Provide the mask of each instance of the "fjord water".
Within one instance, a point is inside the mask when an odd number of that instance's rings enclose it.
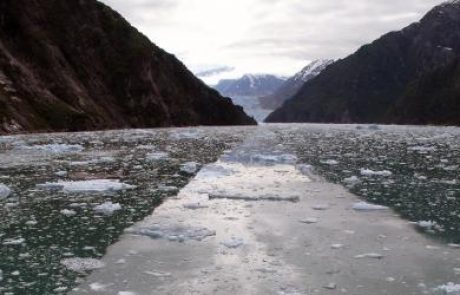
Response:
[[[330,125],[271,125],[259,127],[201,128],[19,136],[0,138],[1,182],[13,191],[2,203],[1,212],[0,291],[7,294],[63,294],[77,286],[91,270],[108,265],[94,275],[111,277],[116,265],[123,265],[124,256],[117,256],[117,263],[110,264],[108,257],[98,264],[110,245],[116,242],[126,228],[128,236],[139,235],[151,238],[150,250],[167,245],[170,252],[149,252],[153,255],[160,253],[171,255],[182,246],[207,250],[199,242],[220,237],[228,228],[215,220],[216,216],[234,223],[239,234],[222,240],[224,248],[237,249],[257,240],[249,228],[257,225],[242,223],[234,215],[242,214],[241,221],[255,214],[260,223],[276,224],[265,211],[283,208],[288,215],[306,212],[302,222],[295,218],[292,231],[301,232],[300,224],[313,224],[315,235],[308,238],[329,244],[336,242],[333,236],[325,240],[321,228],[321,216],[306,216],[309,208],[295,205],[296,200],[311,200],[305,206],[316,207],[315,212],[323,212],[329,207],[352,206],[355,200],[334,198],[345,196],[339,188],[323,182],[322,178],[341,184],[367,201],[390,206],[406,220],[394,221],[393,213],[382,215],[359,215],[359,221],[369,219],[384,224],[397,224],[401,240],[392,235],[394,245],[420,246],[412,240],[433,239],[430,255],[451,261],[433,266],[438,274],[431,285],[422,290],[413,286],[394,288],[403,294],[418,294],[422,292],[442,292],[431,288],[451,282],[455,276],[453,265],[460,263],[451,257],[459,256],[455,245],[460,242],[459,200],[460,128],[434,127]],[[58,185],[60,180],[112,179],[128,185],[130,189],[68,192]],[[158,211],[151,212],[168,197],[174,197],[192,178],[198,168],[220,158],[213,170],[203,170],[196,181],[206,185],[198,201],[189,202],[189,190],[178,195],[188,203],[178,205],[167,201]],[[159,217],[187,224],[200,216],[199,210],[210,210],[214,223],[190,227],[164,226],[156,221]],[[267,279],[293,276],[284,265],[273,262],[268,268],[262,265],[253,265],[257,273]],[[276,236],[265,239],[272,255],[281,255],[283,241],[277,240]],[[174,273],[151,272],[163,288]],[[309,294],[280,285],[272,294]],[[326,290],[336,289],[340,271],[347,272],[346,267],[333,273],[335,281],[325,282]],[[146,221],[153,220],[155,225],[146,231],[139,221],[153,213]],[[362,240],[346,247],[362,250],[370,241]],[[89,292],[104,291],[101,284],[93,279]],[[375,232],[379,244],[391,230],[384,227],[384,232]],[[261,187],[262,195],[248,188],[259,179]],[[122,246],[113,249],[122,249],[127,256],[136,256],[136,252]],[[420,250],[407,248],[403,256],[411,258],[411,252],[420,254]],[[236,257],[222,255],[218,258],[226,264]],[[401,250],[385,250],[388,256],[397,256]],[[331,208],[329,220],[334,221],[338,213]],[[262,196],[256,205],[243,203]],[[300,243],[311,256],[315,256],[315,251]],[[390,276],[373,278],[383,284]],[[279,236],[285,235],[292,230],[284,227]],[[326,272],[313,266],[307,277],[312,272]],[[96,210],[105,204],[114,210]],[[292,167],[307,175],[303,179]],[[317,184],[311,184],[309,179],[317,179]],[[343,228],[349,235],[353,228]],[[369,254],[383,249],[369,249]],[[137,272],[127,268],[133,277]],[[184,262],[194,257],[181,257]],[[383,265],[370,265],[377,270]],[[69,268],[68,260],[76,262]],[[233,179],[239,173],[245,177]],[[150,257],[160,262],[162,257]],[[227,178],[213,178],[217,174]],[[288,255],[287,260],[297,259]],[[97,260],[74,260],[92,258]]]
[[[266,109],[261,106],[261,103],[258,96],[232,96],[232,99],[233,103],[237,105],[242,106],[244,110],[249,116],[254,118],[257,122],[263,122],[273,110]]]

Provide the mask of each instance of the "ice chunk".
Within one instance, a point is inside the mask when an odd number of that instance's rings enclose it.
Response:
[[[288,196],[270,195],[272,194],[253,196],[247,196],[239,194],[232,195],[222,194],[218,195],[210,194],[209,197],[210,200],[217,199],[242,200],[240,201],[280,201],[293,202],[295,203],[300,201],[300,200],[299,196]]]
[[[313,211],[314,210],[321,211],[327,210],[329,209],[329,205],[325,204],[319,204],[312,206]]]
[[[460,284],[456,284],[451,282],[448,283],[440,286],[436,288],[436,290],[441,291],[442,291],[447,294],[451,294],[456,295],[460,294]]]
[[[191,203],[185,204],[182,206],[186,209],[195,210],[208,208],[208,206],[204,205],[202,205],[202,204],[198,202],[199,203]]]
[[[385,206],[371,204],[366,202],[358,202],[353,205],[353,209],[357,211],[369,211],[384,210],[388,210],[389,208]]]
[[[105,267],[105,264],[99,260],[91,258],[69,258],[65,259],[63,259],[60,263],[66,267],[68,269],[72,271],[78,272],[82,272],[87,271],[98,269]]]
[[[333,249],[337,249],[335,250],[340,249],[341,249],[345,246],[342,244],[335,244],[331,245],[332,250]]]
[[[230,240],[222,242],[221,244],[230,249],[235,249],[240,247],[244,244],[244,240],[240,238],[238,238],[232,237]]]
[[[10,188],[5,185],[0,183],[0,200],[3,199],[7,198],[11,193],[11,192]]]
[[[147,236],[154,239],[165,239],[170,241],[183,242],[189,240],[201,241],[206,238],[211,236],[215,236],[216,232],[207,228],[203,227],[181,226],[183,225],[171,226],[167,226],[154,225],[147,227],[142,227],[138,229],[128,229],[127,232],[133,234],[142,235]]]
[[[135,186],[123,183],[118,180],[100,179],[95,180],[77,181],[50,183],[40,184],[36,186],[40,188],[51,189],[58,189],[68,193],[89,193],[108,192],[112,192],[126,190],[135,188]]]
[[[337,287],[336,283],[330,283],[326,285],[323,287],[326,289],[332,290],[335,290]]]
[[[408,148],[409,151],[416,151],[420,153],[425,153],[432,152],[436,151],[436,147],[430,146],[413,146]]]
[[[179,188],[175,186],[170,186],[163,184],[161,184],[157,186],[158,190],[162,191],[163,192],[175,192],[179,190]]]
[[[303,175],[310,176],[313,174],[314,174],[314,167],[312,165],[304,164],[300,164],[296,166],[296,169],[300,171]]]
[[[3,243],[3,245],[20,245],[24,243],[25,241],[25,239],[23,238],[19,238],[17,239],[6,239]]]
[[[119,290],[118,295],[136,295],[138,294],[130,291],[120,291]]]
[[[61,214],[66,216],[69,217],[74,216],[78,213],[77,212],[73,210],[64,209],[60,211]]]
[[[320,162],[327,165],[338,165],[339,163],[339,162],[335,160],[329,159],[330,160],[322,161]]]
[[[351,176],[351,177],[343,179],[343,182],[346,184],[354,186],[355,185],[360,183],[361,182],[359,178],[356,176]]]
[[[199,168],[199,164],[195,162],[190,162],[183,164],[180,169],[183,172],[188,174],[192,174],[196,173]]]
[[[367,258],[376,259],[380,259],[384,258],[384,255],[377,253],[365,253],[367,254],[356,255],[355,258],[358,259]]]
[[[80,152],[84,150],[84,147],[80,145],[58,144],[49,144],[47,145],[32,145],[34,146],[19,145],[15,148],[17,149],[24,150],[33,150],[59,154],[57,153],[75,153]]]
[[[110,285],[98,283],[99,282],[94,282],[96,283],[92,283],[89,285],[91,290],[97,292],[101,292],[106,290],[106,288],[110,286]]]
[[[417,222],[417,225],[421,228],[427,230],[431,230],[435,228],[437,228],[440,226],[437,223],[437,222],[429,220],[430,221],[421,221]]]
[[[307,218],[300,220],[301,223],[312,224],[317,223],[318,221],[318,219],[316,218]]]
[[[227,176],[229,176],[235,173],[235,170],[223,164],[211,164],[204,166],[199,173],[199,177],[202,178],[210,179],[219,178]]]
[[[67,174],[67,171],[59,171],[55,173],[56,176],[63,177],[67,176],[68,172]]]
[[[155,161],[164,160],[169,158],[169,154],[165,152],[151,152],[153,153],[149,153],[146,155],[146,159],[149,161]]]
[[[118,203],[106,202],[104,203],[94,207],[94,211],[98,213],[103,214],[109,216],[114,214],[114,212],[115,212],[122,209],[121,205]]]
[[[368,169],[364,169],[364,168],[360,170],[361,175],[366,176],[377,176],[388,177],[392,175],[392,172],[387,170],[379,171],[375,171]]]
[[[260,154],[262,155],[255,155],[251,156],[251,163],[272,164],[294,164],[298,161],[296,156],[291,154],[271,155],[266,155]]]

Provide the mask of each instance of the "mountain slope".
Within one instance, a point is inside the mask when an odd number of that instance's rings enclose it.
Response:
[[[316,60],[312,62],[305,67],[299,72],[292,77],[285,81],[273,94],[266,96],[260,98],[261,104],[264,108],[268,109],[273,110],[281,106],[283,102],[295,95],[306,82],[312,79],[318,75],[328,66],[332,64],[335,60],[329,60]]]
[[[278,77],[274,75],[265,74],[261,74],[257,75],[247,74],[239,79],[235,79],[221,80],[214,88],[219,91],[222,95],[227,96],[262,96],[267,95],[272,93],[282,85],[285,81],[285,79]]]
[[[452,63],[460,54],[460,5],[459,0],[445,3],[434,8],[419,22],[413,24],[399,32],[392,32],[382,37],[371,44],[364,46],[352,55],[333,64],[315,78],[306,83],[296,95],[268,117],[267,122],[302,122],[367,123],[371,122],[382,123],[389,123],[397,121],[393,111],[397,102],[404,102],[403,98],[412,84],[417,82],[422,76]],[[408,123],[413,122],[412,118],[406,117],[398,117],[398,123]],[[459,124],[454,121],[445,124]]]
[[[424,75],[418,80],[409,86],[404,96],[395,105],[388,114],[394,122],[401,123],[431,125],[450,125],[448,124],[460,125],[460,58],[445,66]]]
[[[253,120],[246,116],[241,108],[234,106],[229,99],[223,97],[196,78],[174,57],[150,42],[117,13],[95,0],[2,0],[0,7],[0,132],[25,131],[59,131],[119,128],[196,125],[215,125],[254,124]]]

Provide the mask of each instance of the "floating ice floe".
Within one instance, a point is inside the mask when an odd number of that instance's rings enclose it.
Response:
[[[68,175],[68,172],[66,171],[59,171],[55,173],[55,175],[60,177],[64,177]]]
[[[101,204],[94,207],[94,211],[98,213],[103,214],[109,216],[115,214],[113,213],[122,209],[121,205],[118,203],[107,202],[102,204]]]
[[[74,216],[78,213],[77,212],[73,210],[64,209],[60,211],[61,214],[68,217]]]
[[[367,253],[363,254],[357,255],[354,257],[357,259],[367,258],[376,259],[380,259],[384,258],[384,255],[377,253]]]
[[[182,165],[181,166],[180,171],[189,174],[194,174],[198,171],[199,167],[199,164],[195,162],[189,162]]]
[[[204,205],[202,205],[202,204],[198,202],[199,203],[188,203],[183,205],[184,208],[186,209],[195,210],[208,208],[208,206]]]
[[[96,282],[95,283],[91,283],[89,286],[92,291],[99,292],[105,291],[110,285],[111,284],[103,284]]]
[[[299,220],[301,223],[310,224],[318,223],[319,219],[318,221],[318,218],[307,218]]]
[[[430,146],[413,146],[408,148],[409,151],[416,151],[422,153],[433,152],[437,150],[436,147]]]
[[[61,153],[75,153],[80,152],[84,150],[84,147],[80,145],[58,144],[49,144],[47,145],[32,145],[34,146],[20,145],[16,147],[16,148],[20,150],[33,150],[46,152],[58,154]]]
[[[7,239],[1,244],[6,245],[20,245],[24,243],[25,243],[26,240],[23,238],[18,238],[16,239]]]
[[[421,228],[425,230],[430,230],[438,228],[440,226],[434,221],[429,220],[427,221],[421,221],[417,222],[417,225]]]
[[[327,210],[331,207],[329,205],[325,204],[319,204],[312,206],[313,211],[314,210],[321,211]]]
[[[337,284],[335,283],[330,283],[322,287],[329,290],[335,290],[337,288]]]
[[[204,239],[208,237],[215,236],[216,232],[207,228],[203,227],[195,227],[189,226],[189,227],[180,225],[174,226],[166,226],[154,225],[149,227],[143,227],[136,229],[127,229],[125,232],[133,234],[147,236],[154,239],[165,239],[170,241],[181,242],[188,240],[202,241]]]
[[[338,165],[339,163],[339,162],[335,160],[329,159],[330,160],[321,161],[322,164],[331,165]]]
[[[314,166],[306,164],[298,164],[300,165],[296,165],[296,169],[302,173],[303,175],[310,176],[313,174],[314,174]]]
[[[0,200],[3,199],[7,198],[11,193],[11,192],[10,188],[5,185],[0,183]]]
[[[165,152],[151,152],[153,153],[148,153],[146,156],[146,160],[149,161],[155,161],[164,160],[169,158],[169,154]]]
[[[385,206],[378,205],[372,204],[365,202],[360,202],[353,204],[352,208],[357,211],[371,211],[384,210],[388,210],[389,208]]]
[[[244,240],[240,238],[238,238],[232,237],[231,239],[227,241],[221,242],[222,245],[230,249],[235,249],[240,247],[244,244]]]
[[[90,193],[107,192],[111,192],[127,190],[136,188],[135,186],[123,183],[118,180],[100,179],[95,180],[79,181],[60,182],[54,183],[47,182],[49,183],[41,184],[37,185],[38,188],[63,190],[64,192],[71,193]]]
[[[179,188],[175,186],[166,185],[164,184],[160,184],[160,186],[159,184],[157,188],[159,191],[166,192],[175,192],[179,190]]]
[[[63,265],[68,269],[72,271],[79,272],[89,271],[104,268],[106,264],[99,260],[91,258],[68,258],[60,261],[61,264]]]
[[[129,291],[120,291],[119,290],[118,295],[137,295],[137,293]]]
[[[297,162],[297,158],[295,155],[289,154],[283,154],[279,155],[255,155],[251,157],[252,162],[271,164],[294,164]]]
[[[201,178],[211,179],[223,177],[232,175],[236,173],[237,172],[233,169],[224,164],[219,164],[215,163],[217,164],[209,164],[203,167],[199,173],[198,177]]]
[[[354,186],[355,185],[360,183],[362,181],[356,176],[353,176],[343,179],[343,182],[346,184]]]
[[[269,195],[271,194],[263,195],[251,196],[249,195],[247,196],[239,194],[232,195],[222,194],[216,195],[218,194],[210,194],[209,197],[210,200],[215,199],[227,199],[231,200],[252,201],[277,201],[294,202],[299,202],[300,200],[299,196],[289,196]]]
[[[456,284],[451,282],[447,283],[447,284],[439,286],[434,290],[439,291],[445,292],[443,293],[445,294],[449,294],[456,295],[460,294],[460,284]]]
[[[336,250],[344,248],[344,245],[342,244],[334,244],[330,246],[332,247],[331,248]]]
[[[392,172],[387,170],[379,171],[375,171],[368,169],[364,169],[364,168],[360,170],[361,175],[366,176],[377,176],[388,177],[392,175]]]

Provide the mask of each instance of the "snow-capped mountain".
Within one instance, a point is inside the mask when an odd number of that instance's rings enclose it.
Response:
[[[289,79],[284,82],[275,92],[267,96],[264,96],[260,98],[261,103],[263,107],[274,110],[282,105],[284,101],[295,95],[305,83],[318,75],[328,66],[335,62],[334,60],[328,59],[320,59],[312,62],[305,67],[299,72]]]
[[[282,77],[277,76],[268,74],[247,74],[242,77],[238,79],[229,79],[221,80],[214,88],[219,91],[222,95],[231,97],[234,96],[254,96],[258,97],[268,95],[272,93],[277,89],[284,83],[286,79]]]
[[[298,73],[286,82],[289,82],[289,80],[298,81],[304,83],[315,77],[321,73],[325,68],[334,62],[334,60],[328,59],[320,59],[312,62],[305,67]]]

